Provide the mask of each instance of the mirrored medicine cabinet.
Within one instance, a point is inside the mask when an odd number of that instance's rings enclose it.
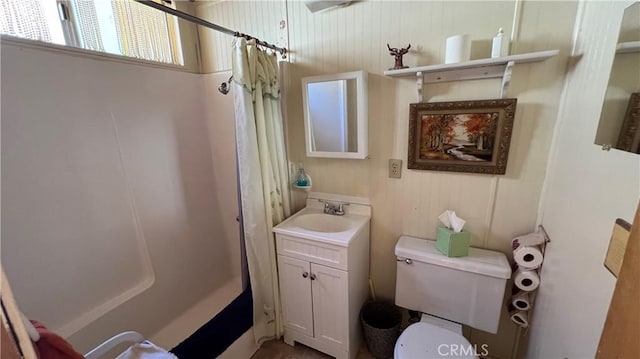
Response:
[[[634,153],[640,153],[640,2],[635,2],[624,10],[616,46],[614,58],[596,135],[595,143],[603,146],[603,149],[613,148]]]
[[[363,71],[356,71],[336,74],[306,77],[302,79],[304,121],[305,132],[306,152],[308,157],[363,159],[368,157],[368,130],[367,73]]]

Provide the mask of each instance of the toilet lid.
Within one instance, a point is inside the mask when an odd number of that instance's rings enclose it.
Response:
[[[468,342],[462,335],[432,324],[423,322],[418,322],[407,327],[400,336],[395,346],[394,353],[394,358],[399,359],[440,358],[477,358],[475,355],[477,351],[475,347]]]

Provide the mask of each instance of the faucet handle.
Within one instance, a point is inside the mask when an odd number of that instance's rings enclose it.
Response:
[[[344,210],[344,206],[348,206],[350,204],[345,202],[341,202],[336,205],[338,205],[336,210],[336,214],[340,215],[344,215],[345,214]]]
[[[318,201],[324,204],[323,212],[327,214],[332,214],[335,209],[332,204],[328,201],[322,199],[318,199]]]
[[[319,202],[324,203],[324,213],[330,214],[343,215],[345,214],[343,206],[348,205],[349,205],[349,203],[343,202],[333,202],[326,200],[322,199],[318,199]]]

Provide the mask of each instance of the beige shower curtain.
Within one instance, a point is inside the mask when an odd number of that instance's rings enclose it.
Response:
[[[233,77],[237,147],[241,201],[247,257],[251,286],[253,294],[254,328],[256,342],[260,343],[265,340],[280,336],[284,328],[280,315],[280,306],[276,260],[275,243],[272,228],[290,215],[290,199],[287,164],[280,101],[279,72],[275,54],[268,54],[256,46],[255,41],[238,38],[233,43]]]

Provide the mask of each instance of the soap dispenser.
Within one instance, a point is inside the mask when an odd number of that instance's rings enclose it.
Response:
[[[299,165],[297,174],[294,182],[296,187],[303,188],[309,188],[311,185],[311,180],[309,176],[305,171],[302,163],[299,164]]]
[[[505,52],[505,44],[503,28],[499,28],[499,29],[498,33],[494,36],[492,44],[491,58],[497,58],[508,55],[506,50]]]

